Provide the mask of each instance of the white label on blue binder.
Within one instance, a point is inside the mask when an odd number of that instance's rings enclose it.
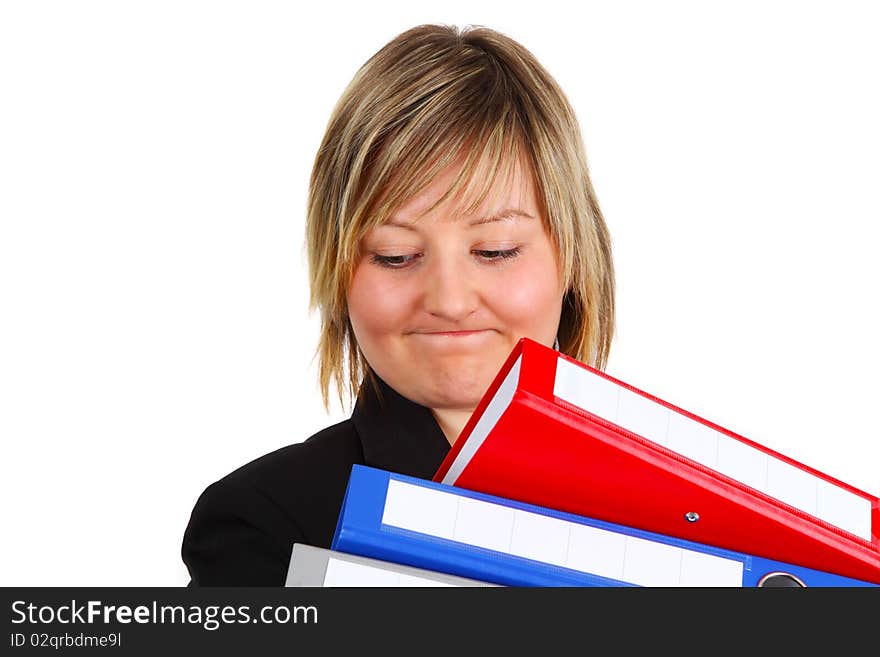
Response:
[[[728,560],[720,562],[712,555],[689,550],[685,550],[682,554],[680,586],[690,587],[695,586],[702,586],[701,582],[709,581],[716,576],[719,570],[726,567],[730,570],[729,576],[731,581],[737,579],[742,583],[742,563]]]
[[[455,532],[458,509],[458,495],[407,484],[391,479],[389,483],[382,520],[382,524],[406,528],[421,533],[453,540]]]
[[[510,369],[493,397],[480,417],[467,440],[453,462],[444,478],[444,481],[455,481],[476,452],[509,405],[512,400],[518,384],[521,360],[521,354]]]
[[[603,529],[413,484],[390,479],[381,524],[484,548],[643,586],[742,586],[743,564],[738,561]],[[445,522],[437,524],[425,520],[426,515],[439,508],[444,516],[455,518],[451,530]]]
[[[517,510],[514,517],[514,525],[508,551],[512,554],[537,561],[556,564],[567,563],[570,539],[571,523],[552,517]]]
[[[393,571],[377,567],[334,558],[328,558],[323,587],[423,587],[427,586],[436,587],[450,587],[456,585],[446,582]]]
[[[508,550],[513,532],[515,510],[512,508],[489,504],[482,501],[464,497],[457,497],[458,512],[453,536],[453,540],[492,550],[503,552]]]
[[[871,501],[864,498],[703,424],[563,358],[558,358],[553,394],[561,399],[764,493],[866,540],[871,541]]]
[[[658,586],[667,587],[679,585],[682,562],[682,554],[684,550],[668,545],[640,539],[632,541],[627,540],[623,580],[640,583],[644,586]],[[742,586],[741,572],[736,585]]]
[[[624,580],[624,572],[627,538],[625,534],[608,531],[585,525],[575,525],[571,526],[567,557],[567,562],[571,568],[585,572],[590,572],[596,575],[622,581]]]

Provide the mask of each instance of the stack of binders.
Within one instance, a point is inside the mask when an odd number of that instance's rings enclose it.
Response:
[[[356,555],[383,569],[416,568],[425,579],[441,576],[460,578],[444,585],[733,587],[880,586],[880,499],[712,423],[531,340],[523,338],[512,351],[431,482],[356,464],[353,469],[331,547],[337,555]],[[297,557],[291,560],[291,584]]]

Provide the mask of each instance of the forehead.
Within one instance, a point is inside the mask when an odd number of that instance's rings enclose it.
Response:
[[[486,190],[485,196],[480,202],[479,195],[492,175],[490,167],[485,164],[478,166],[470,180],[464,180],[460,192],[451,196],[437,205],[444,195],[451,190],[465,165],[459,161],[444,169],[421,190],[407,199],[391,213],[386,223],[399,225],[413,223],[422,219],[442,221],[450,221],[494,215],[505,210],[521,210],[524,215],[536,217],[539,213],[533,176],[530,168],[518,160],[502,162],[491,185]]]

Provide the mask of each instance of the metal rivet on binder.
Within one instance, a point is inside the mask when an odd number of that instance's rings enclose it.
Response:
[[[685,519],[689,522],[693,523],[699,520],[699,514],[695,512],[691,511],[692,512],[687,512],[685,515]]]

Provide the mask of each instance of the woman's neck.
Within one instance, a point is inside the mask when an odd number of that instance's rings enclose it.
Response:
[[[474,410],[444,409],[430,409],[451,446],[453,444],[461,432]]]

